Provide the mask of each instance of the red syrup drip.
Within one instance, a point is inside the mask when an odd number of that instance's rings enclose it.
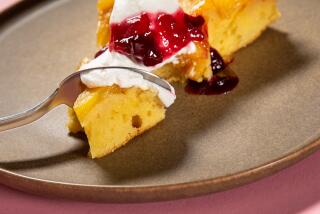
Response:
[[[111,24],[111,38],[109,46],[110,51],[114,51],[125,55],[135,62],[149,66],[154,66],[162,62],[176,53],[192,41],[202,41],[205,37],[203,30],[204,20],[201,16],[193,17],[186,14],[180,9],[173,14],[168,14],[163,12],[155,13],[150,13],[144,12],[135,16],[126,19],[120,23]]]
[[[224,94],[228,92],[233,90],[238,84],[239,83],[239,79],[235,73],[229,68],[228,69],[219,53],[214,49],[212,47],[210,50],[211,62],[211,66],[213,74],[213,77],[208,81],[204,81],[199,83],[195,81],[189,80],[187,85],[185,89],[186,92],[190,94],[207,95],[215,95]]]
[[[104,52],[108,50],[108,46],[105,47],[101,49],[95,54],[94,58],[96,58],[103,54]]]

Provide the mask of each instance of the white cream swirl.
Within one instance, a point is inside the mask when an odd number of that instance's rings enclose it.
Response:
[[[125,69],[98,69],[85,73],[81,75],[81,80],[86,86],[90,88],[103,87],[108,86],[117,85],[122,88],[126,88],[137,87],[143,90],[152,90],[157,92],[159,98],[166,107],[171,106],[174,102],[176,98],[175,94],[154,83],[144,79],[142,75],[133,71]],[[111,66],[123,66],[127,67],[142,68],[134,63],[128,58],[121,54],[115,52],[111,52],[107,50],[97,58],[82,66],[81,70],[100,67]],[[173,86],[172,91],[174,92]]]
[[[117,23],[122,21],[127,18],[138,14],[142,12],[147,12],[154,13],[159,12],[174,13],[180,8],[178,0],[115,0],[113,8],[113,11],[110,19],[111,23]]]

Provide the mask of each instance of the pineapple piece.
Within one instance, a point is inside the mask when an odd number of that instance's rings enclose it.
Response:
[[[115,86],[92,89],[88,89],[79,96],[74,106],[74,111],[88,138],[90,149],[90,154],[92,158],[99,158],[111,153],[124,145],[133,138],[154,126],[165,118],[165,108],[155,92],[150,90],[144,91],[138,88],[123,89],[114,85]]]
[[[114,2],[114,0],[98,0],[97,6],[98,12],[98,21],[97,38],[97,42],[99,46],[103,47],[109,42],[110,38],[110,28],[109,23],[112,10]]]

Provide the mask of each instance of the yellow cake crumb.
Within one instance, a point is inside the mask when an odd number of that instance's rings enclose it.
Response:
[[[148,90],[145,91],[135,87],[126,89],[119,88],[118,86],[113,86],[111,87],[107,87],[85,90],[78,98],[74,106],[74,111],[88,139],[90,147],[90,154],[92,158],[99,158],[111,153],[124,145],[133,138],[154,126],[165,118],[165,108],[155,92]],[[71,126],[73,130],[75,128]]]

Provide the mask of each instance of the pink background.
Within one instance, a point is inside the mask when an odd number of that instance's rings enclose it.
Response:
[[[75,213],[79,214],[86,213],[111,213],[115,214],[126,213],[152,214],[175,213],[192,214],[196,213],[207,214],[217,213],[222,214],[242,213],[247,214],[291,214],[295,213],[304,214],[320,214],[320,151],[310,157],[292,167],[282,171],[275,175],[245,186],[228,191],[195,198],[174,201],[154,203],[138,204],[105,204],[78,202],[64,200],[43,198],[16,191],[0,185],[0,213],[62,213]]]
[[[305,160],[275,175],[242,187],[228,191],[190,199],[186,199],[175,201],[154,203],[138,204],[104,204],[77,202],[57,199],[50,199],[31,195],[14,190],[0,185],[0,213],[76,213],[80,214],[85,213],[142,213],[181,213],[185,214],[192,213],[213,213],[228,214],[232,213],[259,214],[269,213],[278,214],[294,213],[305,214],[316,214],[320,213],[320,151]],[[14,2],[19,0],[0,0],[0,11]]]
[[[5,8],[10,6],[12,4],[16,2],[22,1],[20,0],[0,0],[0,11],[1,11]]]

